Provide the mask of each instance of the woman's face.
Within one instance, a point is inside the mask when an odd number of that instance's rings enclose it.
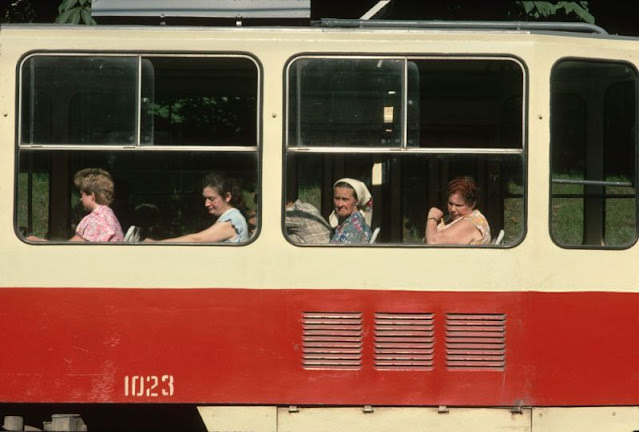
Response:
[[[456,192],[449,196],[448,203],[448,211],[453,220],[462,217],[469,215],[474,210],[474,203],[472,206],[468,204],[460,193]]]
[[[215,188],[214,188],[208,186],[203,188],[202,195],[204,199],[204,204],[207,209],[209,213],[215,216],[220,216],[231,207],[229,203],[231,198],[230,194],[227,193],[226,197],[222,197]]]
[[[357,208],[357,201],[354,195],[353,189],[346,187],[338,187],[340,186],[334,188],[333,202],[336,214],[341,221],[351,215]]]
[[[93,193],[88,194],[84,191],[80,191],[80,200],[84,209],[87,211],[93,211],[97,206],[97,204],[95,200],[95,194]]]

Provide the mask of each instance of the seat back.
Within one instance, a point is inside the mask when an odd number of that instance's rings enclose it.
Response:
[[[128,229],[124,237],[124,241],[126,242],[135,243],[140,241],[140,228],[134,225],[131,225]]]
[[[369,242],[369,244],[371,244],[375,243],[376,240],[380,231],[380,227],[378,227],[374,229],[371,235]]]

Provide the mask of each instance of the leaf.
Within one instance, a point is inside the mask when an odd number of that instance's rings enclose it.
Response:
[[[573,13],[577,16],[583,21],[591,24],[595,24],[595,19],[593,15],[589,11],[587,7],[587,2],[581,2],[577,3],[568,1],[560,1],[557,6],[563,7],[567,14]]]
[[[83,23],[87,25],[90,25],[94,23],[93,19],[92,18],[91,13],[89,10],[82,8],[81,11],[81,18]]]
[[[67,11],[72,8],[77,4],[78,0],[63,0],[59,6],[57,11],[61,14],[63,11]]]
[[[69,22],[72,24],[79,24],[81,17],[81,10],[83,10],[79,7],[78,7],[71,10],[72,11]]]
[[[74,10],[72,8],[61,13],[56,17],[55,22],[58,23],[68,23],[71,15],[72,14]]]
[[[531,14],[531,12],[534,8],[534,2],[532,1],[521,1],[520,4],[523,7],[526,14]]]

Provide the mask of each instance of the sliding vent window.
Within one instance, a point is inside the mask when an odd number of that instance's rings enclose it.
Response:
[[[551,215],[551,236],[558,245],[565,247],[627,247],[635,242],[637,234],[637,206],[636,137],[637,72],[633,66],[623,63],[566,60],[558,63],[553,70],[551,80]]]
[[[333,58],[320,60],[314,59],[300,59],[292,64],[289,71],[289,145],[304,146],[345,147],[368,146],[399,147],[402,142],[402,92],[404,76],[404,61],[396,59],[354,59]]]
[[[447,208],[447,184],[451,179],[461,176],[472,176],[482,192],[477,207],[489,221],[491,238],[497,240],[487,246],[511,246],[520,241],[525,230],[524,209],[524,132],[525,81],[524,68],[518,60],[501,58],[365,57],[304,56],[292,60],[287,70],[286,200],[282,225],[288,240],[295,244],[328,244],[328,228],[320,226],[322,221],[329,222],[334,209],[333,184],[341,178],[351,178],[363,182],[373,198],[363,211],[372,232],[369,242],[347,243],[353,245],[395,244],[405,246],[424,246],[426,215],[430,207]],[[297,230],[304,222],[315,225],[324,235],[306,239]]]
[[[21,144],[98,145],[102,144],[125,145],[135,144],[137,140],[138,86],[138,59],[134,57],[114,57],[34,56],[25,60],[21,69],[22,92],[21,103]]]
[[[210,172],[222,173],[237,183],[236,196],[242,200],[246,216],[257,214],[259,102],[259,68],[251,57],[235,55],[189,55],[38,53],[25,58],[20,65],[20,115],[18,200],[16,230],[20,235],[60,241],[71,239],[80,220],[86,215],[73,180],[75,173],[85,168],[99,168],[112,175],[115,191],[111,207],[125,233],[130,226],[137,226],[144,237],[161,240],[199,231],[212,225],[215,219],[208,214],[202,199],[202,179]],[[249,226],[252,236],[254,226]]]

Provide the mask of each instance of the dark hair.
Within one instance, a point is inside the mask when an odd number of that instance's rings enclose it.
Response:
[[[89,194],[94,194],[96,203],[100,205],[109,205],[113,202],[114,188],[114,184],[111,175],[105,170],[98,168],[86,168],[77,172],[74,176],[73,180],[76,187],[82,192]]]
[[[457,177],[451,180],[448,184],[448,196],[458,193],[462,196],[466,204],[473,207],[478,203],[480,196],[480,191],[473,178],[468,176],[461,177]]]
[[[203,179],[202,184],[202,188],[209,187],[215,189],[218,194],[224,198],[227,193],[231,195],[230,205],[238,209],[243,213],[245,212],[245,207],[242,198],[240,189],[236,181],[232,178],[220,173],[213,172],[206,175]]]
[[[343,188],[347,188],[351,190],[355,199],[356,200],[360,199],[358,198],[356,190],[348,183],[343,181],[340,181],[334,185],[334,189],[338,187]]]

